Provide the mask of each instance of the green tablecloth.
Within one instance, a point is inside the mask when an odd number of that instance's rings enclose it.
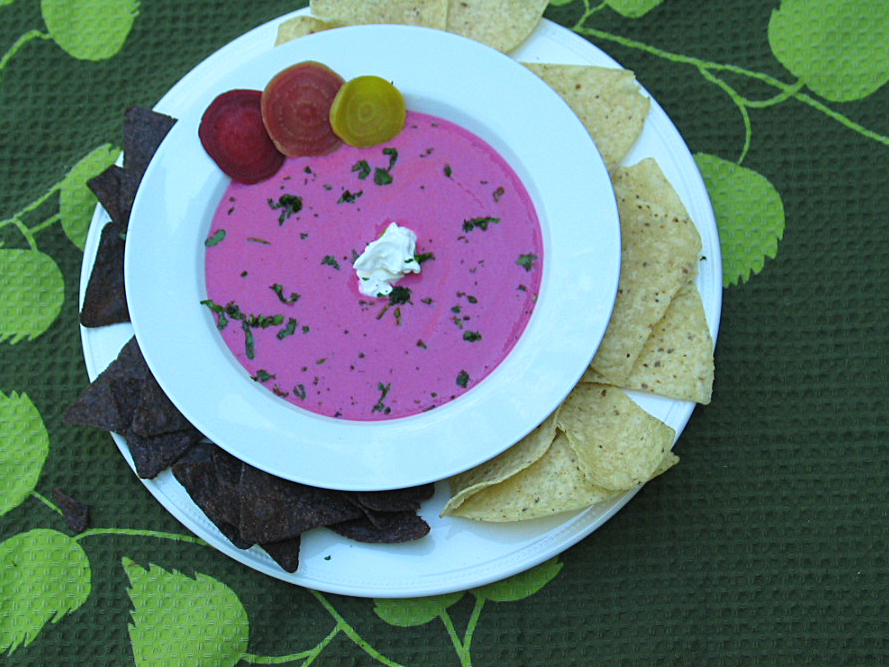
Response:
[[[257,664],[380,665],[685,664],[734,665],[873,665],[889,663],[889,520],[889,328],[889,230],[889,14],[884,0],[605,0],[560,0],[544,16],[578,32],[633,71],[670,115],[705,169],[722,239],[725,285],[713,404],[696,410],[676,448],[682,463],[647,485],[626,507],[594,534],[510,585],[411,601],[380,601],[309,591],[255,572],[197,541],[144,489],[105,432],[62,424],[62,413],[87,383],[76,318],[83,239],[94,203],[81,185],[118,153],[122,112],[130,103],[150,107],[194,65],[242,33],[306,4],[268,0],[243,3],[154,0],[0,0],[0,592],[0,654],[7,665],[208,665]],[[57,488],[91,508],[90,529],[77,535],[65,525],[53,493]]]

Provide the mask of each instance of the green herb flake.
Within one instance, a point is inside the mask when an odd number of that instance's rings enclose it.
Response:
[[[283,286],[277,282],[270,286],[270,287],[275,293],[280,301],[286,305],[290,305],[296,302],[300,297],[299,293],[292,292],[287,296],[285,298]]]
[[[536,255],[531,253],[520,255],[516,262],[516,263],[527,271],[531,271],[533,267],[534,262],[538,259]]]
[[[374,171],[374,183],[377,185],[386,185],[391,183],[393,179],[388,169],[376,168]]]
[[[498,223],[500,222],[500,218],[487,216],[485,217],[478,217],[464,220],[462,224],[462,228],[465,232],[469,232],[476,228],[486,231],[489,224]]]
[[[482,337],[479,332],[471,331],[466,330],[463,334],[463,341],[474,342],[480,341]]]
[[[263,369],[258,369],[255,375],[251,378],[259,382],[266,382],[269,380],[274,379],[277,377]]]
[[[465,370],[461,370],[458,374],[455,381],[457,385],[463,388],[466,388],[469,381],[469,375]]]
[[[321,262],[322,265],[327,265],[331,266],[337,270],[340,270],[340,266],[336,259],[331,255],[325,255]]]
[[[254,237],[247,237],[246,240],[250,242],[254,242],[267,245],[271,243],[270,242],[266,240],[260,238]]]
[[[388,296],[390,305],[396,305],[410,302],[411,292],[409,288],[399,285],[395,285]]]
[[[253,359],[255,356],[255,342],[252,330],[248,322],[245,319],[242,323],[242,328],[244,332],[245,340],[245,353],[248,359]]]
[[[494,202],[499,202],[501,198],[505,193],[504,187],[498,187],[493,191],[492,195]]]
[[[418,264],[422,264],[427,261],[434,260],[434,256],[432,252],[426,252],[422,253],[418,253],[414,255],[414,259]]]
[[[382,153],[389,157],[388,169],[391,169],[395,164],[398,158],[398,153],[397,149],[390,147],[382,149]]]
[[[280,209],[278,220],[279,225],[283,225],[285,220],[302,209],[302,197],[290,194],[284,194],[276,201],[270,198],[267,201],[270,208],[274,210]]]
[[[337,203],[354,203],[364,192],[360,190],[354,193],[345,189],[337,201]]]
[[[450,178],[452,175],[452,169],[450,165],[449,164],[445,164],[443,168],[443,173],[445,177]]]
[[[214,302],[210,299],[207,299],[200,301],[201,304],[207,306],[211,312],[215,314],[217,318],[217,329],[221,330],[227,326],[228,320],[224,307]]]
[[[363,180],[370,174],[371,170],[370,166],[366,160],[360,160],[353,165],[351,169],[352,172],[357,172],[357,177]]]
[[[372,412],[382,412],[387,415],[391,410],[389,407],[385,406],[384,401],[389,392],[391,385],[380,382],[377,386],[377,388],[381,393],[379,400],[372,408]]]
[[[416,346],[421,348],[422,349],[427,349],[427,344],[426,346],[425,342],[421,339],[416,342]]]
[[[224,229],[219,229],[204,241],[204,245],[207,247],[211,247],[216,245],[222,241],[225,238],[226,232]]]
[[[297,324],[297,320],[294,318],[288,318],[287,324],[280,330],[278,331],[277,336],[278,339],[282,340],[288,336],[293,335],[295,332]]]
[[[306,398],[306,390],[304,385],[301,383],[295,386],[292,391],[293,394],[300,399],[303,400]]]

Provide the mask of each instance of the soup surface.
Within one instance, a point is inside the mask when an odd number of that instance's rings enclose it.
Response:
[[[388,143],[367,149],[344,146],[325,156],[288,159],[275,177],[251,186],[232,181],[215,212],[205,246],[206,298],[226,345],[254,380],[289,402],[317,414],[351,420],[377,420],[407,417],[453,400],[483,380],[509,354],[529,321],[539,289],[544,259],[540,226],[531,200],[513,169],[487,143],[459,126],[436,117],[409,111],[403,131]],[[407,273],[385,297],[363,295],[352,262],[393,222],[414,232],[420,273]]]

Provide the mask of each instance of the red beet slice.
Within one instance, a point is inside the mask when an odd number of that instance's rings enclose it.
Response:
[[[336,149],[342,142],[330,128],[329,111],[333,100],[344,81],[339,75],[323,64],[312,61],[305,61],[292,66],[274,76],[263,91],[261,100],[262,118],[269,135],[279,150],[288,156],[323,155]]]
[[[199,138],[205,150],[224,173],[233,179],[248,184],[263,180],[273,175],[281,166],[285,158],[277,149],[266,131],[261,112],[261,91],[238,89],[220,94],[204,112],[199,128]]]

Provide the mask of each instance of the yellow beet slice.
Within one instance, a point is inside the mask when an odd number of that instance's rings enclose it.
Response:
[[[336,135],[346,143],[358,147],[372,146],[385,142],[398,134],[404,126],[405,108],[404,100],[400,92],[393,84],[378,76],[367,75],[354,78],[344,84],[337,93],[331,105],[329,118],[331,127]]]

